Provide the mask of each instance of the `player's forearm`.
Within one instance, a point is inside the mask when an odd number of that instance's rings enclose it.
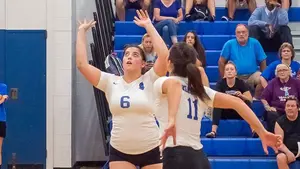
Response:
[[[76,63],[78,68],[81,68],[88,65],[87,57],[86,40],[86,35],[84,30],[82,29],[80,30],[79,30],[77,34],[76,49]]]

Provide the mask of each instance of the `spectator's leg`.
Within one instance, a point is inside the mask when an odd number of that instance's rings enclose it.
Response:
[[[288,10],[290,8],[291,4],[291,0],[281,0],[281,6],[283,9],[287,9]]]
[[[278,169],[289,169],[287,158],[287,156],[283,153],[279,153],[276,157],[277,161]]]
[[[214,19],[216,15],[215,10],[216,9],[215,4],[215,0],[207,0],[207,6],[209,10],[210,14]]]
[[[232,20],[234,17],[235,12],[236,8],[236,0],[228,0],[228,14],[229,20]]]
[[[286,25],[282,25],[284,26],[280,26],[279,29],[278,34],[279,32],[280,38],[280,42],[281,44],[285,42],[287,42],[291,44],[293,47],[293,43],[292,36],[290,28]]]
[[[125,5],[126,1],[125,3],[126,0],[116,0],[116,10],[117,16],[120,21],[125,21]]]
[[[164,20],[159,22],[155,24],[155,27],[160,35],[162,36],[163,34],[162,35],[163,31],[163,29],[166,25],[168,28],[169,34],[171,38],[173,44],[178,42],[177,37],[177,30],[175,22],[169,19],[166,20]],[[168,40],[164,39],[165,42],[168,42],[166,41]]]
[[[263,88],[260,82],[260,80],[261,72],[257,71],[258,72],[253,73],[249,78],[247,81],[247,82],[251,87],[254,91],[253,96],[255,97],[253,98],[259,99],[263,90]]]
[[[216,136],[217,129],[219,124],[219,122],[221,118],[223,109],[215,108],[213,109],[213,113],[212,117],[213,119],[212,126],[212,130],[211,132],[206,134],[206,137],[211,138],[215,138]]]
[[[141,8],[144,10],[147,10],[149,14],[149,9],[151,2],[151,0],[141,0],[140,4],[141,2],[140,6],[141,4]]]
[[[267,118],[266,123],[267,121],[267,127],[268,131],[274,133],[274,130],[275,124],[277,120],[280,116],[281,115],[277,112],[266,112]]]
[[[264,33],[259,26],[253,25],[251,26],[249,26],[249,37],[255,38],[256,39],[260,42],[262,46],[265,51],[269,48],[269,46],[267,42],[268,42],[266,38],[265,39],[265,35]]]
[[[186,0],[186,2],[185,6],[186,4],[185,9],[185,15],[189,14],[193,6],[193,2],[195,1],[192,0]]]
[[[247,0],[248,6],[248,8],[251,14],[253,13],[257,6],[256,1],[257,0]]]

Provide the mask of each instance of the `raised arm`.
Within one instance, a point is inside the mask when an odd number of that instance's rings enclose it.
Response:
[[[282,140],[281,141],[281,136],[272,134],[272,133],[267,132],[263,125],[262,124],[252,110],[240,99],[236,97],[226,94],[221,93],[217,92],[214,98],[213,105],[213,107],[227,109],[233,109],[238,112],[239,115],[250,124],[250,127],[255,130],[256,133],[258,134],[262,141],[263,146],[265,153],[269,154],[268,153],[267,146],[271,147],[277,152],[279,146],[281,146]]]
[[[154,50],[156,53],[158,57],[153,67],[156,74],[160,76],[165,76],[167,72],[167,65],[168,61],[167,60],[169,55],[169,51],[165,43],[161,37],[156,30],[151,21],[147,12],[148,11],[144,12],[142,10],[138,11],[137,10],[138,17],[133,18],[135,19],[134,21],[138,26],[143,27],[144,27],[151,38]]]
[[[84,22],[80,23],[78,30],[77,36],[76,47],[76,63],[77,67],[79,70],[83,75],[93,86],[97,86],[97,85],[99,82],[101,74],[101,71],[97,68],[93,66],[88,63],[87,52],[87,46],[86,33],[90,28],[94,26],[96,22],[94,21],[87,22],[85,19]]]

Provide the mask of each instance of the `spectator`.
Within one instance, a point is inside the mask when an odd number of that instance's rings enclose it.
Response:
[[[286,42],[282,44],[279,50],[279,52],[280,60],[275,61],[270,64],[262,73],[261,78],[260,76],[261,83],[264,89],[267,85],[269,83],[267,82],[275,78],[275,70],[277,65],[283,63],[281,64],[285,64],[290,67],[292,72],[291,77],[295,77],[296,79],[297,73],[300,69],[300,65],[299,62],[295,61],[294,62],[295,52],[291,44],[290,44]]]
[[[232,39],[226,42],[222,50],[221,55],[218,62],[220,74],[223,79],[224,75],[224,67],[227,61],[231,60],[235,63],[237,70],[237,74],[238,78],[245,81],[249,86],[253,93],[256,88],[256,91],[260,91],[261,86],[260,79],[261,72],[266,68],[266,56],[260,44],[256,39],[248,37],[248,30],[245,25],[239,24],[236,29],[236,39]],[[254,97],[258,98],[261,94],[255,91]],[[260,72],[257,67],[259,62]]]
[[[227,1],[228,5],[228,17],[223,15],[222,20],[226,21],[230,21],[234,19],[234,16],[236,8],[237,3],[241,4],[242,3],[246,3],[248,6],[248,8],[251,14],[252,14],[254,10],[255,10],[257,6],[256,4],[256,0],[229,0]]]
[[[184,37],[184,42],[185,42],[190,45],[194,47],[197,52],[199,57],[199,61],[201,62],[200,64],[204,69],[206,66],[206,59],[205,50],[202,45],[201,42],[198,37],[196,32],[192,31],[190,31],[186,33]]]
[[[183,13],[180,2],[177,0],[156,0],[154,4],[154,13],[155,27],[161,36],[163,31],[164,27],[167,27],[172,43],[174,44],[178,42],[177,35],[177,25],[183,18]],[[164,39],[165,43],[168,40]]]
[[[278,0],[278,1],[281,5],[282,8],[287,10],[291,7],[292,3],[292,0]]]
[[[157,58],[156,52],[154,50],[153,45],[151,39],[151,38],[147,33],[145,34],[144,35],[142,39],[142,43],[139,45],[143,50],[145,54],[146,58],[146,65],[144,69],[144,72],[146,72],[152,68]]]
[[[300,80],[294,78],[290,78],[291,72],[288,66],[284,64],[279,64],[276,68],[276,75],[277,77],[270,81],[266,88],[264,90],[262,94],[262,98],[261,100],[263,104],[266,111],[265,117],[267,123],[267,127],[270,132],[274,132],[274,128],[277,118],[285,114],[284,107],[285,109],[285,102],[287,97],[292,96],[299,98],[300,96]]]
[[[244,81],[237,78],[236,79],[237,71],[235,66],[233,62],[228,62],[225,66],[224,77],[223,79],[216,83],[216,91],[223,93],[229,94],[240,98],[241,99],[250,107],[251,107],[252,97],[250,92],[247,86]],[[211,138],[215,138],[216,136],[217,130],[219,123],[220,119],[242,119],[236,111],[232,109],[224,109],[214,108],[212,117],[213,119],[212,131],[210,133],[206,134],[206,137]]]
[[[116,0],[116,12],[117,16],[120,21],[125,21],[125,9],[131,9],[131,8],[135,9],[139,9],[148,10],[151,3],[151,0]]]
[[[8,98],[7,89],[7,85],[3,83],[0,83],[0,167],[1,169],[2,161],[2,149],[3,141],[6,137],[6,116],[5,103]]]
[[[195,21],[196,20],[208,20],[212,22],[215,20],[215,15],[216,17],[215,10],[215,0],[186,0],[186,9],[185,20],[189,21],[191,20]]]
[[[299,107],[299,103],[297,98],[293,97],[290,97],[286,99],[285,108],[285,115],[278,118],[276,123],[275,126],[275,134],[280,135],[281,135],[283,140],[282,139],[283,144],[279,147],[279,152],[277,155],[277,164],[279,169],[289,169],[288,163],[289,164],[297,160],[300,160],[300,157],[295,157],[298,153],[298,142],[300,142],[300,124]]]
[[[261,43],[263,47],[266,52],[273,52],[278,50],[282,43],[287,42],[293,45],[291,31],[287,24],[289,23],[287,10],[281,8],[277,6],[281,5],[275,0],[265,0],[266,6],[259,7],[254,11],[249,19],[248,23],[250,32],[250,37],[256,38]]]

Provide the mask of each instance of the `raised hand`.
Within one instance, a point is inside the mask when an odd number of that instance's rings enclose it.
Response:
[[[149,16],[147,11],[144,12],[143,10],[137,10],[136,12],[138,16],[139,17],[135,16],[134,19],[134,23],[139,26],[142,27],[144,27],[144,29],[147,25],[152,24],[152,23]]]
[[[78,20],[79,27],[78,25],[78,30],[82,30],[82,29],[86,32],[87,31],[91,28],[95,26],[96,22],[97,21],[92,20],[88,22],[85,18],[83,22],[79,21]]]
[[[272,133],[265,131],[267,132],[265,132],[260,136],[259,136],[262,142],[262,145],[265,153],[267,154],[269,153],[267,149],[269,147],[270,147],[276,152],[274,153],[278,153],[278,149],[282,144],[282,137],[280,135],[276,135]]]

